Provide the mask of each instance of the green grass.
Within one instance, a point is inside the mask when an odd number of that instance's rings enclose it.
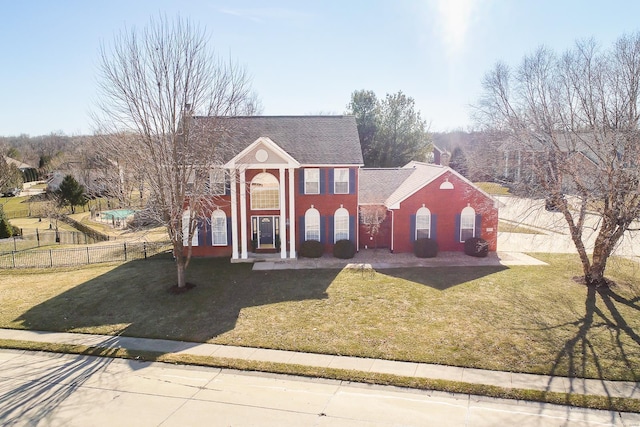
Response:
[[[173,261],[144,261],[71,269],[0,271],[0,327],[111,334],[205,342],[455,365],[497,370],[636,381],[640,378],[640,288],[636,263],[612,259],[610,277],[619,284],[611,291],[599,293],[577,283],[572,277],[580,274],[580,265],[573,255],[535,255],[551,265],[504,268],[413,268],[378,271],[372,275],[348,270],[302,270],[253,272],[250,265],[228,264],[228,260],[194,259],[188,279],[198,287],[183,295],[170,295],[166,289],[175,282]]]
[[[544,234],[540,232],[528,227],[523,226],[519,224],[500,220],[498,224],[498,231],[501,232],[517,233],[528,234]]]
[[[436,379],[409,377],[360,371],[289,364],[207,356],[200,356],[174,353],[168,354],[150,351],[141,351],[118,348],[106,348],[67,344],[62,344],[0,339],[0,348],[86,355],[168,363],[193,365],[249,371],[255,371],[329,379],[428,390],[435,390],[452,393],[460,393],[506,399],[525,400],[620,412],[640,412],[640,400],[636,399],[564,393],[512,388]]]
[[[493,195],[510,195],[509,189],[497,183],[489,182],[477,182],[473,184],[480,188],[487,193]]]

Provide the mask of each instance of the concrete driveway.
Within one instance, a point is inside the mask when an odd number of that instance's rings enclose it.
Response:
[[[500,425],[537,426],[631,426],[640,424],[640,415],[573,408],[547,404],[531,403],[425,391],[278,375],[261,374],[192,366],[182,366],[75,355],[0,350],[0,424],[18,426],[265,426],[495,426]]]
[[[570,235],[568,226],[562,213],[546,211],[544,205],[544,200],[538,200],[507,196],[495,196],[500,203],[499,212],[500,220],[512,224],[532,229],[541,234],[532,234],[500,232],[498,236],[498,249],[502,251],[525,252],[572,253],[577,253]],[[628,232],[619,243],[614,253],[615,255],[627,257],[640,257],[640,237],[637,232]],[[584,230],[584,240],[588,252],[592,251],[599,225],[599,218],[594,215],[587,215]]]

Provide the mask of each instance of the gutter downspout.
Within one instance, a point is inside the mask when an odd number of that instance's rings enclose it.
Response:
[[[394,218],[395,218],[393,210],[390,210],[391,214],[391,223],[392,221],[391,228],[391,253],[395,252],[394,251],[394,239],[395,233]]]

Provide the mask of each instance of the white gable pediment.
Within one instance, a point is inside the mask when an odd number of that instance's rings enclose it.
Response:
[[[276,168],[280,167],[293,168],[300,168],[300,163],[296,160],[268,137],[260,137],[237,155],[226,164],[224,168],[232,169],[241,165],[245,168]]]

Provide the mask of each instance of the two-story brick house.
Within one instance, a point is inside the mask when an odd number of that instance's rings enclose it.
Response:
[[[365,173],[368,179],[366,192],[370,193],[378,179],[381,189],[389,186],[384,176],[362,169],[363,160],[355,118],[351,116],[253,116],[224,118],[229,130],[219,151],[221,168],[210,173],[210,207],[204,214],[192,243],[194,256],[229,256],[234,261],[249,259],[251,252],[276,252],[283,258],[296,258],[298,245],[307,240],[317,240],[323,243],[328,252],[337,240],[350,239],[357,247],[361,246],[358,225],[361,184],[360,175]],[[397,222],[391,230],[399,235],[391,237],[396,245],[391,247],[396,252],[411,251],[411,240],[408,229],[401,231]],[[206,129],[209,117],[195,117],[191,119],[193,128]],[[471,203],[473,198],[463,191],[457,191],[455,197],[462,197],[461,203]],[[396,218],[404,217],[404,210],[388,205]],[[493,216],[483,211],[487,221],[481,226],[490,230]],[[467,180],[457,188],[469,188],[479,191]],[[451,180],[457,182],[462,178],[452,173]],[[397,203],[402,208],[410,202],[402,200]],[[448,220],[443,216],[437,223],[446,224]],[[497,210],[495,210],[495,230],[497,230]],[[459,250],[459,246],[452,246],[450,250]],[[478,226],[477,235],[482,235]]]

